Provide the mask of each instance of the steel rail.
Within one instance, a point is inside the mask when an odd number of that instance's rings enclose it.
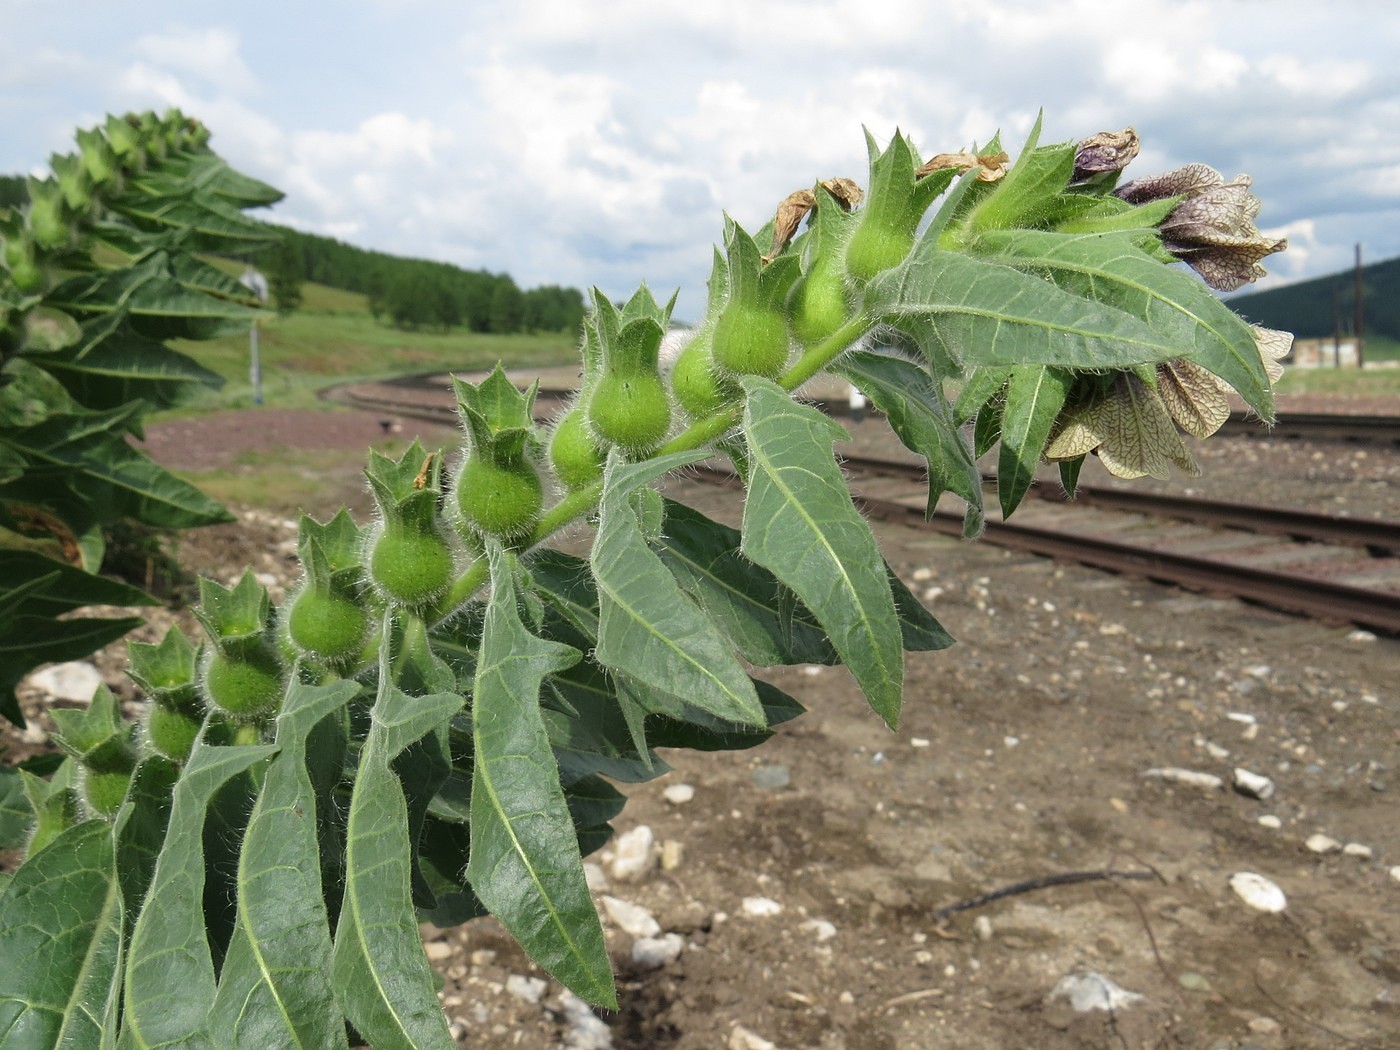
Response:
[[[1245,504],[1147,491],[1080,486],[1071,501],[1054,485],[1033,485],[1029,494],[1047,502],[1125,511],[1256,532],[1387,551],[1400,551],[1400,521],[1347,517],[1274,506]],[[862,473],[887,474],[921,480],[927,475],[923,463],[847,455],[842,462]],[[995,484],[995,476],[986,476],[983,483]]]
[[[1221,593],[1326,621],[1352,623],[1390,634],[1400,634],[1400,595],[1295,574],[1255,568],[1208,558],[1156,550],[1113,540],[1009,522],[987,521],[982,539],[1000,547],[1057,558],[1198,591]],[[853,499],[873,517],[957,537],[963,535],[963,515],[939,511],[927,519],[920,504],[853,493]],[[720,484],[734,485],[739,477],[729,470],[702,465],[691,469],[690,473]]]

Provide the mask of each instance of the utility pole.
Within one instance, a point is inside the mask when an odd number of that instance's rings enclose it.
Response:
[[[258,317],[255,316],[250,325],[250,379],[254,403],[260,406],[263,402],[258,336]],[[249,263],[240,278],[240,283],[247,287],[263,304],[267,302],[269,295],[268,283],[265,277]]]
[[[1362,267],[1362,245],[1358,241],[1355,246],[1354,295],[1354,335],[1356,343],[1356,353],[1358,368],[1364,367],[1363,348],[1364,308],[1364,287]]]

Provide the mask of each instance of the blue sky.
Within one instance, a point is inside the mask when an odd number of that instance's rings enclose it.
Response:
[[[1400,21],[1390,0],[1344,2],[1107,0],[835,0],[826,3],[755,0],[589,0],[266,2],[0,0],[0,172],[42,170],[49,153],[71,149],[73,131],[112,112],[178,106],[211,126],[214,148],[233,164],[288,193],[271,218],[370,248],[511,273],[525,287],[554,282],[625,296],[643,279],[661,295],[680,288],[679,317],[698,313],[723,211],[756,228],[788,192],[825,177],[865,175],[864,125],[883,141],[899,126],[926,155],[963,148],[1000,130],[1013,152],[1043,107],[1047,142],[1134,126],[1145,144],[1128,175],[1143,176],[1195,161],[1254,177],[1262,230],[1290,238],[1289,252],[1269,258],[1263,286],[1345,269],[1359,240],[1369,261],[1400,255]]]

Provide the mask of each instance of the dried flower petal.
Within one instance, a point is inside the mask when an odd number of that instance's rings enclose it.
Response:
[[[915,172],[915,178],[921,178],[941,169],[953,168],[964,172],[974,168],[978,169],[976,177],[979,181],[992,182],[1000,180],[1006,173],[1006,167],[1010,158],[1005,151],[977,155],[967,151],[956,153],[939,154],[931,158]]]
[[[775,218],[772,245],[769,252],[763,258],[764,263],[771,262],[790,243],[801,221],[816,205],[816,195],[809,189],[802,189],[793,192],[779,204]]]
[[[1252,325],[1256,340],[1270,384],[1275,384],[1282,377],[1284,370],[1282,360],[1287,357],[1291,350],[1294,338],[1292,333],[1264,328],[1257,325]]]
[[[1197,438],[1206,438],[1218,431],[1228,419],[1230,411],[1227,394],[1230,388],[1219,377],[1183,357],[1159,365],[1156,371],[1158,393],[1170,416],[1181,429]]]
[[[864,197],[864,192],[858,184],[850,178],[840,177],[822,181],[820,185],[835,198],[845,211],[850,211],[859,205]]]
[[[1227,184],[1216,170],[1202,164],[1192,164],[1165,174],[1134,181],[1114,191],[1117,197],[1135,205],[1182,194],[1184,198],[1158,226],[1164,248],[1193,267],[1212,289],[1230,291],[1266,275],[1260,261],[1268,255],[1286,249],[1287,240],[1264,237],[1254,224],[1261,203],[1251,192],[1251,179],[1243,173]]]
[[[1081,182],[1095,175],[1121,171],[1139,154],[1140,140],[1134,129],[1130,127],[1118,132],[1100,132],[1081,141],[1077,148],[1072,182]]]

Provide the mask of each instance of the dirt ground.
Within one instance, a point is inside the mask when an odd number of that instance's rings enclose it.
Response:
[[[960,642],[948,652],[908,657],[905,715],[897,734],[882,727],[841,669],[794,667],[771,678],[810,709],[762,748],[742,753],[666,753],[673,772],[650,784],[624,787],[632,801],[616,823],[619,833],[647,825],[666,861],[633,882],[612,877],[612,847],[591,858],[600,893],[646,908],[682,945],[674,961],[652,968],[632,962],[633,938],[607,920],[622,1006],[591,1029],[530,963],[492,919],[426,934],[448,1015],[464,1047],[812,1050],[1167,1048],[1262,1050],[1400,1045],[1400,642],[1244,605],[893,526],[876,526],[886,557]],[[1202,453],[1205,479],[1177,479],[1176,486],[1396,518],[1400,451],[1219,438]],[[342,498],[364,507],[355,473],[379,427],[368,415],[277,417],[267,410],[205,421],[177,439],[151,428],[156,457],[179,466],[182,452],[206,460],[259,441],[323,440],[335,428],[349,447]],[[290,521],[255,512],[238,524],[190,534],[180,549],[186,562],[226,579],[247,564],[278,579],[293,573]],[[1105,870],[1151,873],[1150,879],[1095,881],[1016,894],[935,922],[935,909],[1043,875]],[[1076,1011],[1055,988],[1068,975],[1097,975],[1142,998],[1109,1010]],[[1282,914],[1252,910],[1229,886],[1237,872],[1261,873],[1287,894]],[[733,494],[678,481],[669,492],[717,518],[737,520]],[[1229,790],[1235,766],[1272,778],[1277,792],[1264,802]],[[1219,775],[1228,786],[1202,789],[1144,774],[1170,766]],[[1316,854],[1303,843],[1320,832],[1347,848]],[[880,447],[876,423],[855,427],[861,449]],[[666,788],[691,785],[689,801],[667,800]],[[424,426],[425,441],[442,442],[447,431]]]

